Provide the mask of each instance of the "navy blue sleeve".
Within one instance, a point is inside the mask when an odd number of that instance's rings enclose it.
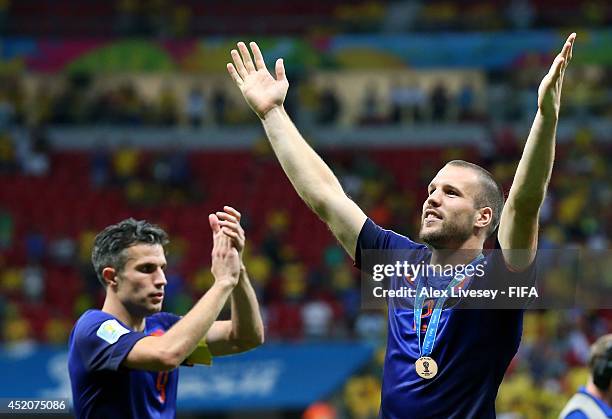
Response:
[[[74,342],[85,368],[89,371],[112,370],[117,371],[121,363],[132,349],[136,342],[146,336],[144,333],[131,331],[111,315],[101,312],[93,312],[80,319],[75,329]]]
[[[386,230],[377,225],[368,217],[361,230],[357,242],[355,256],[355,265],[358,269],[363,270],[362,263],[362,251],[373,250],[410,249],[426,249],[425,245],[417,243],[404,236],[390,230]]]

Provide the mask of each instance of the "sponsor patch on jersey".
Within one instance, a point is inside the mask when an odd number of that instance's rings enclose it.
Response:
[[[129,330],[120,324],[116,319],[110,319],[103,322],[100,326],[96,332],[97,336],[111,344],[116,343],[121,336],[126,334],[130,332]]]

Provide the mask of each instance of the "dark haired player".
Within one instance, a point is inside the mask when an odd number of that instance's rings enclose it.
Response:
[[[581,387],[577,393],[570,399],[560,414],[559,419],[599,419],[612,418],[612,334],[608,334],[599,338],[591,347],[589,356],[588,365],[590,372],[588,383],[585,387]]]
[[[97,235],[92,254],[92,261],[97,274],[106,291],[106,298],[102,310],[88,310],[79,318],[71,334],[69,344],[69,368],[75,413],[78,418],[175,418],[179,364],[210,363],[210,355],[224,355],[246,351],[263,343],[263,328],[257,300],[241,260],[241,255],[245,240],[238,210],[225,206],[224,211],[208,216],[213,234],[212,271],[215,281],[213,285],[184,317],[161,312],[166,282],[165,276],[166,262],[164,247],[168,242],[167,235],[162,229],[147,222],[128,219],[107,227]],[[215,321],[229,297],[232,305],[231,321]]]
[[[362,250],[367,249],[413,249],[431,264],[478,262],[486,238],[497,230],[497,242],[502,251],[487,255],[485,276],[492,277],[502,274],[511,283],[533,283],[535,251],[537,247],[538,216],[550,178],[554,159],[555,138],[564,73],[571,58],[575,34],[571,34],[538,88],[538,110],[505,205],[501,189],[487,171],[473,164],[461,161],[450,162],[441,169],[427,186],[428,196],[423,205],[420,234],[423,245],[378,226],[346,195],[334,174],[302,137],[283,108],[288,85],[282,58],[276,62],[276,78],[269,73],[257,44],[249,43],[253,57],[244,43],[238,43],[238,49],[230,51],[233,63],[227,65],[228,71],[249,105],[260,118],[278,160],[300,197],[328,226],[358,267],[362,268]],[[385,418],[495,418],[495,398],[504,374],[521,341],[523,310],[463,310],[435,308],[423,314],[416,300],[414,310],[399,310],[389,305],[387,350],[384,367],[380,415]]]

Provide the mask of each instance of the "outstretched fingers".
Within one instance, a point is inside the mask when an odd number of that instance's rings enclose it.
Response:
[[[243,81],[241,77],[232,63],[228,63],[226,67],[230,75],[236,84],[239,86],[241,85]]]
[[[571,48],[570,37],[563,46],[561,51],[556,56],[553,62],[549,71],[548,75],[554,83],[561,76],[568,60],[567,58]]]
[[[248,73],[250,73],[256,71],[249,51],[245,43],[240,41],[237,45],[245,67]]]
[[[553,63],[549,72],[549,74],[553,81],[557,80],[561,74],[563,69],[563,65],[565,61],[564,57],[560,54],[558,55],[557,55]]]
[[[567,63],[568,62],[572,59],[573,53],[573,48],[575,40],[577,36],[577,34],[575,33],[571,33],[567,40],[570,44],[570,46],[566,56]]]
[[[234,65],[235,69],[241,78],[243,79],[247,77],[248,73],[241,57],[237,50],[233,49],[232,51],[231,49],[231,55]]]
[[[561,80],[564,78],[564,73],[572,58],[573,52],[573,47],[576,36],[576,33],[572,33],[567,39],[560,54],[558,55],[562,56],[562,62],[558,71],[558,75],[560,76]]]
[[[262,54],[256,42],[250,42],[250,46],[255,60],[255,65],[257,70],[267,69],[266,68],[265,62]]]
[[[278,58],[280,59],[277,59],[275,67],[276,75],[277,80],[286,80],[286,75],[284,66],[284,62],[282,58]]]
[[[563,73],[571,61],[573,54],[573,47],[576,36],[576,34],[572,33],[568,38],[565,45],[564,46],[565,49],[564,54],[564,63],[562,71]]]

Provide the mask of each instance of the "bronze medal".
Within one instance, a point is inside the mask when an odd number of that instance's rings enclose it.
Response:
[[[438,369],[437,363],[430,357],[426,356],[421,356],[415,363],[415,367],[417,374],[421,377],[425,379],[430,379],[436,376]]]

